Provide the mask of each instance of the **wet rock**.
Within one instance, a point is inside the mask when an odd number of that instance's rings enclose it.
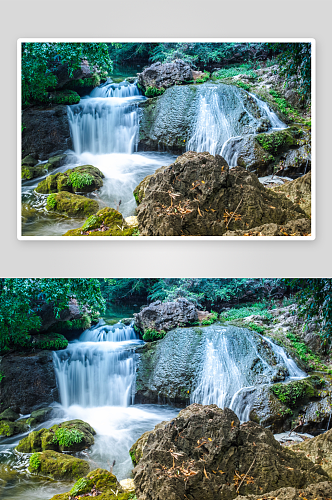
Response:
[[[103,181],[104,175],[98,168],[91,165],[84,165],[70,169],[65,172],[59,172],[55,174],[47,176],[44,180],[39,183],[36,189],[36,193],[46,194],[55,193],[63,191],[74,193],[78,192],[83,193],[91,192],[98,189],[103,186]]]
[[[27,420],[27,422],[30,427],[33,427],[49,419],[50,418],[53,411],[53,407],[45,407],[47,408],[42,408],[38,410],[31,412],[30,416]]]
[[[123,489],[124,490],[130,492],[135,491],[135,487],[134,480],[130,478],[126,479],[124,479],[120,481],[120,484]]]
[[[292,486],[296,488],[301,488],[313,483],[323,482],[328,477],[321,467],[313,464],[306,458],[282,447],[273,437],[271,432],[250,421],[241,425],[235,413],[228,409],[222,410],[215,405],[204,405],[194,404],[184,410],[163,429],[159,429],[150,435],[143,451],[143,456],[134,470],[136,493],[140,500],[176,500],[185,496],[194,499],[210,500],[217,498],[224,500],[234,499],[239,494],[262,494],[280,487]]]
[[[306,214],[310,217],[311,215],[311,171],[306,174],[293,181],[287,183],[281,186],[277,186],[270,188],[275,192],[279,194],[283,194],[285,197],[293,202],[303,209]]]
[[[236,150],[237,156],[237,164],[241,167],[245,168],[251,172],[255,172],[258,176],[262,172],[269,172],[270,170],[267,166],[271,164],[271,159],[269,154],[264,150],[253,135],[250,135],[239,138],[233,140],[232,142],[233,146]]]
[[[153,64],[142,72],[138,74],[138,84],[145,89],[149,87],[155,87],[159,89],[163,87],[165,89],[176,84],[181,84],[193,80],[193,73],[191,68],[187,63],[179,59],[177,59],[172,62],[163,64],[159,62]]]
[[[53,496],[51,500],[69,500],[75,498],[80,498],[84,496],[93,496],[98,497],[98,500],[128,500],[133,497],[132,493],[128,490],[124,489],[117,480],[116,476],[106,470],[98,468],[92,471],[87,474],[86,477],[79,479],[68,493],[60,494]]]
[[[10,408],[8,408],[0,414],[0,420],[7,420],[12,422],[18,419],[19,418],[19,414],[14,411]]]
[[[1,362],[1,369],[6,376],[0,381],[0,402],[2,408],[10,408],[18,413],[27,414],[33,411],[44,407],[53,402],[58,400],[58,392],[54,370],[53,361],[53,356],[51,351],[39,351],[28,354],[19,353],[3,355]]]
[[[23,110],[22,121],[25,127],[22,133],[22,149],[24,153],[40,160],[46,160],[53,155],[62,153],[68,149],[72,149],[73,147],[67,116],[67,109],[65,105],[59,105],[50,108],[40,107],[33,107]]]
[[[24,453],[30,453],[48,450],[59,451],[79,451],[94,444],[94,436],[96,433],[92,427],[87,423],[81,420],[74,420],[63,422],[48,429],[43,428],[37,431],[33,431],[26,437],[21,440],[16,448],[17,451]],[[60,437],[63,433],[67,437],[65,438]]]
[[[97,212],[99,208],[99,205],[97,201],[89,198],[64,191],[63,191],[50,195],[47,201],[47,210],[51,212],[63,213],[70,217],[87,217]]]
[[[89,217],[80,228],[67,231],[63,236],[131,236],[136,227],[127,225],[121,213],[114,209],[109,207],[105,207],[97,212],[96,214]]]
[[[184,298],[180,298],[173,302],[163,302],[157,301],[152,303],[138,313],[134,315],[136,329],[144,333],[148,330],[155,330],[159,332],[162,330],[166,332],[175,328],[176,327],[189,325],[198,322],[198,312],[194,304]]]
[[[305,213],[300,207],[284,197],[262,186],[257,177],[244,169],[237,167],[230,170],[224,159],[220,155],[213,156],[208,153],[198,153],[189,151],[181,156],[167,169],[152,176],[145,190],[145,196],[143,202],[137,207],[137,212],[140,234],[155,236],[177,236],[184,235],[220,236],[229,231],[246,231],[266,223],[285,224],[289,221],[305,217]]]
[[[38,164],[38,160],[36,159],[31,155],[26,155],[22,160],[21,164],[29,167],[33,167]]]
[[[311,235],[311,220],[309,219],[302,218],[300,219],[293,220],[281,225],[273,223],[268,223],[261,226],[246,230],[238,231],[227,231],[223,236],[306,236]]]
[[[163,421],[155,426],[153,430],[145,432],[132,446],[129,451],[130,456],[134,465],[136,466],[141,459],[143,455],[143,451],[146,444],[148,440],[150,434],[155,432],[157,429],[164,428],[169,422],[167,421]]]
[[[44,452],[34,453],[30,458],[30,462],[29,471],[44,476],[48,476],[56,480],[65,480],[69,481],[78,479],[85,475],[89,472],[90,467],[87,461],[77,458],[67,454],[63,454],[52,450],[45,450]]]
[[[8,437],[26,432],[29,428],[29,426],[27,422],[27,419],[22,419],[14,422],[7,420],[0,420],[0,436],[4,436]]]
[[[304,456],[310,460],[315,464],[319,464],[323,470],[327,473],[331,480],[332,478],[332,430],[330,430],[325,433],[315,437],[311,439],[306,440],[301,443],[297,443],[290,446],[289,448],[296,452],[297,452]]]
[[[309,485],[308,487],[299,489],[290,487],[282,488],[275,491],[270,491],[266,496],[265,494],[262,498],[262,494],[257,495],[237,496],[235,500],[269,500],[267,499],[276,500],[299,500],[300,498],[310,500],[328,500],[332,495],[332,482],[325,481],[320,483],[316,484]]]
[[[66,162],[67,155],[66,154],[63,154],[59,155],[53,156],[49,158],[46,165],[48,170],[51,170],[59,167],[64,165]]]

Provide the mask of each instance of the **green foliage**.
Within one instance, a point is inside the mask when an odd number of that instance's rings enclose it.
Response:
[[[85,478],[81,478],[76,482],[70,491],[69,494],[75,496],[84,491],[81,490],[84,490],[88,485],[89,487],[90,482],[89,480]]]
[[[272,43],[268,44],[275,54],[277,59],[281,66],[281,73],[285,78],[285,84],[287,87],[287,82],[292,78],[294,78],[298,86],[298,91],[301,97],[305,100],[310,99],[311,89],[311,43],[284,43]]]
[[[64,278],[57,279],[53,278],[1,278],[0,283],[0,352],[5,352],[25,346],[31,342],[30,333],[37,333],[40,329],[42,321],[40,313],[44,305],[48,303],[56,318],[60,317],[60,312],[68,307],[69,300],[75,298],[80,309],[87,307],[92,312],[103,311],[105,302],[100,292],[100,283],[98,279]]]
[[[140,232],[138,228],[135,228],[133,231],[132,236],[140,236]]]
[[[204,73],[200,78],[196,79],[196,83],[203,83],[207,81],[210,77],[210,73],[206,71],[204,71]]]
[[[283,403],[291,408],[295,408],[299,403],[316,395],[316,392],[314,388],[311,383],[305,379],[301,380],[284,384],[280,383],[272,385],[270,389],[273,394]]]
[[[76,443],[80,443],[83,439],[84,438],[84,434],[80,431],[77,429],[71,429],[63,428],[59,427],[56,431],[53,440],[54,443],[58,443],[60,447],[61,446],[69,447]]]
[[[94,180],[93,176],[87,173],[81,173],[76,171],[73,171],[69,174],[69,178],[68,185],[72,185],[75,191],[76,190],[81,189],[87,186],[92,184]]]
[[[158,88],[150,86],[145,90],[145,96],[148,97],[155,97],[161,95],[165,92],[165,88],[161,87],[162,88]]]
[[[296,295],[297,301],[299,305],[299,314],[305,318],[306,324],[312,321],[316,324],[323,342],[324,343],[331,343],[332,335],[332,280],[329,278],[302,278],[298,279],[284,279],[285,284],[297,292]]]
[[[47,199],[46,209],[55,209],[56,205],[57,205],[56,196],[55,194],[50,194]]]
[[[5,377],[5,375],[3,371],[0,371],[0,383]]]
[[[215,78],[220,79],[224,79],[232,77],[239,75],[243,75],[245,77],[253,78],[257,78],[257,75],[252,68],[252,64],[248,63],[247,64],[243,64],[238,66],[232,66],[218,70],[214,75]]]
[[[282,113],[287,116],[294,115],[295,117],[299,117],[299,115],[297,111],[285,100],[287,99],[282,98],[275,90],[271,89],[269,92],[274,98],[274,100],[278,107],[281,112]]]
[[[64,91],[58,92],[51,94],[50,99],[53,105],[54,104],[58,104],[69,105],[76,104],[80,102],[80,97],[78,93],[72,90],[68,90]]]
[[[217,321],[218,319],[218,313],[214,311],[211,311],[211,313],[210,317],[206,318],[203,319],[201,323],[203,325],[210,325]]]
[[[130,493],[128,497],[128,500],[137,500],[137,497],[135,493]]]
[[[282,150],[286,146],[284,145],[291,146],[294,142],[293,136],[286,131],[280,131],[267,134],[260,134],[255,137],[259,144],[269,153],[276,154]],[[273,155],[271,159],[274,159]]]
[[[32,469],[38,470],[40,466],[41,462],[40,458],[39,457],[39,453],[34,453],[30,456],[29,460],[29,464]]]
[[[24,106],[37,102],[43,102],[47,97],[47,92],[54,89],[57,84],[56,69],[61,65],[67,66],[68,76],[72,79],[74,71],[80,68],[81,62],[84,59],[88,60],[92,71],[94,66],[97,65],[99,70],[108,71],[112,69],[112,63],[109,57],[107,44],[103,43],[86,43],[44,42],[27,43],[23,42],[21,47],[22,61],[21,65],[22,91],[22,102]]]
[[[143,340],[148,341],[152,341],[159,340],[165,337],[166,333],[164,330],[156,331],[158,330],[151,329],[147,329],[144,333],[142,337],[143,337]]]
[[[236,308],[232,308],[226,311],[221,313],[220,316],[226,320],[231,321],[244,318],[253,315],[258,315],[266,317],[268,319],[272,319],[273,316],[268,309],[268,307],[274,308],[276,306],[270,305],[270,306],[264,301],[257,303],[244,305],[240,307]]]
[[[255,331],[260,334],[264,334],[266,329],[264,326],[257,325],[256,323],[248,323],[247,327]]]
[[[250,91],[251,87],[251,86],[240,81],[238,81],[237,83],[236,81],[236,86],[237,86],[247,91]]]
[[[319,363],[320,363],[320,358],[312,352],[312,350],[294,334],[292,333],[287,333],[286,336],[291,342],[292,346],[296,351],[296,352],[300,359],[301,359],[306,362],[313,361]]]

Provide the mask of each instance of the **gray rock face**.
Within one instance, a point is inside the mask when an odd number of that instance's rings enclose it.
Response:
[[[22,148],[25,155],[30,155],[41,160],[46,160],[51,156],[65,151],[73,147],[68,123],[66,106],[61,105],[50,108],[40,108],[34,107],[25,109],[22,114],[22,121],[25,127],[22,133]]]
[[[164,303],[157,301],[144,308],[140,313],[134,314],[136,328],[144,333],[148,329],[159,331],[163,330],[166,332],[178,326],[184,326],[189,325],[198,321],[198,314],[195,306],[185,298],[180,298],[173,302],[166,302]]]
[[[25,414],[30,413],[35,410],[45,407],[51,403],[58,400],[58,393],[53,365],[53,357],[51,351],[41,351],[29,355],[15,354],[9,354],[2,357],[0,366],[5,376],[0,383],[0,398],[1,408],[5,409],[10,407],[14,412]]]
[[[313,484],[301,489],[290,487],[281,488],[275,491],[268,492],[268,496],[264,495],[266,499],[277,500],[299,500],[300,498],[310,500],[328,500],[332,495],[332,482],[328,481],[324,481],[317,484]],[[257,495],[239,496],[234,500],[263,500],[261,494]]]
[[[204,405],[193,404],[180,412],[177,418],[170,422],[163,428],[156,429],[149,436],[143,451],[143,455],[134,470],[136,493],[141,500],[175,500],[187,497],[194,500],[232,500],[239,494],[262,494],[277,488],[290,486],[300,488],[329,479],[326,472],[306,458],[280,446],[273,436],[271,432],[252,422],[248,422],[241,425],[235,413],[228,409],[222,410],[215,405]]]
[[[138,83],[146,89],[148,87],[167,88],[176,84],[184,83],[193,79],[193,73],[191,68],[185,61],[178,59],[172,62],[163,64],[159,62],[153,64],[138,75]]]

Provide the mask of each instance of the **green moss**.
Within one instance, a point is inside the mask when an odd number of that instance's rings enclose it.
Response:
[[[203,325],[210,325],[217,321],[218,319],[218,313],[214,311],[211,311],[210,316],[206,318],[203,319],[201,323]]]
[[[97,201],[83,196],[64,191],[60,192],[49,195],[46,207],[48,211],[54,211],[65,214],[71,217],[85,217],[92,214],[97,213],[99,206]]]
[[[277,154],[295,144],[295,140],[289,132],[285,130],[281,130],[266,134],[260,134],[255,137],[256,141],[269,153],[273,154]]]
[[[248,84],[244,83],[240,81],[238,81],[234,84],[239,87],[247,91],[250,91],[251,90],[251,86]]]
[[[196,79],[196,83],[203,83],[207,81],[210,77],[210,73],[206,71],[204,71],[204,73],[200,78]],[[189,83],[191,82],[186,82]]]
[[[34,453],[30,456],[29,460],[29,464],[31,469],[38,470],[41,464],[40,455],[39,453]]]
[[[149,86],[148,86],[145,91],[145,96],[148,97],[152,97],[152,98],[163,94],[164,93],[166,89],[162,87],[160,88]]]
[[[318,396],[317,385],[317,380],[312,381],[310,378],[301,380],[289,382],[285,384],[279,383],[271,386],[270,390],[282,403],[291,408],[295,408],[300,404],[310,399]]]
[[[148,341],[153,341],[161,339],[165,337],[166,333],[164,330],[156,331],[158,330],[151,329],[147,329],[143,334],[143,340]]]
[[[91,165],[82,165],[68,170],[64,172],[59,172],[55,174],[48,175],[44,180],[40,182],[36,188],[36,192],[43,194],[57,193],[62,191],[71,192],[91,192],[103,186],[103,181],[104,175],[98,168]]]
[[[50,94],[50,95],[47,99],[47,100],[52,102],[52,104],[56,104],[69,105],[76,104],[80,102],[80,97],[78,93],[73,90],[63,90]]]
[[[24,419],[13,422],[8,420],[1,420],[0,423],[0,436],[5,436],[9,437],[18,434],[22,433],[27,431],[28,429],[27,419]]]
[[[50,194],[47,199],[46,209],[47,208],[49,210],[55,209],[57,204],[56,198],[55,194]]]
[[[88,218],[80,228],[67,231],[63,236],[132,236],[136,229],[136,228],[127,226],[127,225],[120,212],[110,207],[105,207],[97,212],[93,217]]]
[[[30,180],[32,177],[32,173],[28,167],[24,166],[22,166],[21,174],[21,178],[23,179]]]

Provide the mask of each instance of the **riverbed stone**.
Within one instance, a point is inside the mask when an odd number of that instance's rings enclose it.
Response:
[[[46,164],[37,164],[39,165],[32,166],[22,165],[21,172],[21,176],[22,180],[29,180],[35,178],[40,177],[46,174],[48,170]]]
[[[8,420],[2,419],[4,420],[0,420],[0,436],[4,436],[8,437],[28,431],[29,427],[29,425],[27,421],[29,419],[23,419],[15,421],[15,422]]]
[[[79,458],[74,457],[70,455],[56,452],[52,450],[46,450],[42,452],[32,454],[33,460],[30,456],[30,462],[29,471],[44,476],[48,476],[56,480],[65,480],[69,481],[78,479],[85,475],[89,472],[90,467],[88,462]]]
[[[100,500],[128,500],[134,497],[130,490],[125,490],[117,480],[116,476],[110,472],[104,469],[99,468],[92,471],[82,478],[77,481],[69,492],[53,496],[51,500],[70,500],[74,498],[80,498],[84,496],[96,496]]]
[[[83,196],[64,191],[57,192],[59,193],[50,194],[48,198],[46,207],[48,211],[53,212],[62,213],[70,217],[79,217],[81,218],[89,216],[97,212],[99,208],[99,205],[97,201]]]
[[[241,425],[235,413],[227,408],[223,410],[214,405],[193,404],[180,412],[177,418],[173,419],[169,424],[150,435],[143,451],[143,456],[133,471],[137,495],[140,500],[156,500],[155,492],[158,492],[158,500],[176,500],[185,496],[199,500],[219,498],[223,500],[232,500],[239,494],[264,494],[277,488],[290,486],[299,488],[327,480],[329,475],[319,466],[313,464],[308,459],[280,446],[270,431],[253,422],[247,422]]]
[[[55,174],[47,176],[44,180],[40,182],[36,188],[37,193],[45,194],[56,193],[61,191],[65,191],[73,193],[76,192],[84,193],[91,192],[98,189],[103,186],[103,181],[104,175],[98,168],[91,165],[85,165],[81,166],[75,167],[64,172],[59,172]],[[81,176],[83,174],[89,176],[89,183],[85,183],[84,185],[77,184],[73,178],[73,175]]]
[[[60,451],[70,451],[70,452],[82,450],[94,444],[94,436],[96,433],[94,429],[87,423],[81,420],[77,419],[75,420],[67,421],[57,425],[53,425],[51,428],[47,429],[44,428],[37,431],[33,431],[26,437],[21,440],[16,448],[18,452],[27,453],[39,452],[47,450]],[[81,441],[70,444],[71,445],[60,444],[57,438],[56,434],[59,429],[64,429],[67,431],[79,431],[81,437]]]
[[[305,213],[300,207],[284,197],[264,187],[259,181],[257,176],[240,167],[229,169],[226,161],[219,155],[213,156],[208,153],[200,153],[189,151],[176,159],[175,163],[162,172],[152,176],[146,189],[144,199],[138,207],[137,212],[140,234],[152,236],[184,236],[188,235],[205,236],[222,236],[228,231],[248,231],[252,228],[268,223],[285,224],[290,221],[306,217]]]
[[[136,228],[128,225],[120,212],[110,207],[105,207],[97,212],[96,214],[89,217],[80,228],[70,230],[65,233],[64,236],[131,236]]]

